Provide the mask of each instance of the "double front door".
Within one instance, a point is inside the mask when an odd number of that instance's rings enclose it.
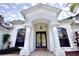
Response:
[[[36,47],[39,48],[46,48],[47,46],[47,39],[46,32],[36,32]]]

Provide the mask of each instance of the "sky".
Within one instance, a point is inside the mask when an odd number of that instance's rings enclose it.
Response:
[[[31,7],[36,5],[40,3],[0,3],[0,16],[1,14],[4,18],[4,20],[8,22],[14,20],[24,20],[23,15],[22,17],[21,11],[25,9],[31,8]],[[57,8],[62,9],[62,11],[59,16],[58,19],[59,20],[65,19],[66,18],[70,16],[74,16],[73,15],[69,10],[69,6],[68,3],[42,3],[48,5],[52,7],[56,7]]]

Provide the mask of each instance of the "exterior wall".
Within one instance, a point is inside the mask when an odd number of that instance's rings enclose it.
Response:
[[[2,42],[3,36],[1,35],[8,33],[6,34],[10,34],[10,31],[0,26],[0,49],[2,49],[3,43]]]
[[[70,47],[61,47],[61,50],[68,51],[73,51],[78,49],[76,48],[75,47],[74,39],[73,36],[74,38],[73,34],[73,30],[70,25],[70,23],[66,23],[62,22],[64,23],[60,23],[59,27],[62,27],[66,29],[68,36],[70,44]],[[76,28],[75,27],[75,29],[76,29]]]
[[[73,31],[71,32],[79,31],[79,25],[71,25],[71,27]]]
[[[77,25],[72,25],[74,26],[71,25],[73,37],[73,42],[75,38],[75,31],[78,31],[79,33],[79,26]],[[72,44],[74,45],[74,49],[77,50],[78,50],[78,48],[76,44]]]
[[[73,35],[73,30],[78,30],[76,29],[78,28],[73,28],[72,30],[72,28],[69,23],[61,23],[59,24],[61,25],[57,26],[52,25],[54,26],[49,25],[48,34],[47,33],[48,37],[48,38],[47,42],[48,40],[47,44],[48,50],[52,52],[53,51],[55,55],[66,55],[64,54],[65,52],[66,51],[72,51],[77,50],[77,48],[74,43],[73,41],[73,37],[72,33]],[[69,41],[70,43],[70,47],[60,47],[60,43],[56,42],[59,40],[56,33],[58,31],[56,29],[52,29],[55,27],[61,27],[65,28],[68,34]],[[30,34],[29,40],[29,44],[28,42],[29,46],[29,52],[33,52],[36,48],[36,42],[35,44],[36,40],[35,41],[36,37],[35,39],[36,34],[35,36],[35,30],[33,26],[33,24],[31,28],[30,26],[30,31],[29,36]],[[23,28],[24,28],[24,25],[14,25],[14,29],[12,30],[11,34],[14,34],[10,37],[12,37],[11,39],[12,45],[11,43],[11,47],[14,47],[15,45],[17,33],[18,29]],[[21,50],[21,56],[22,54],[23,53],[25,52],[22,52]],[[26,49],[26,45],[25,47],[22,49]],[[36,28],[40,31],[38,27]],[[25,27],[26,29],[28,28],[26,27]],[[27,53],[23,54],[25,55]],[[29,25],[30,25],[30,24],[29,23]],[[13,37],[14,37],[14,38],[13,39]],[[26,37],[26,39],[27,39],[27,38]],[[58,40],[57,41],[57,39],[58,39]],[[75,47],[76,47],[76,48],[75,49]]]
[[[14,29],[12,29],[10,35],[11,33],[11,35],[10,39],[11,43],[10,47],[15,47],[15,44],[17,35],[18,29],[24,28],[24,26],[20,24],[16,25],[13,25]]]

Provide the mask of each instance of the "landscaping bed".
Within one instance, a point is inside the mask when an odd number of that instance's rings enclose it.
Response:
[[[0,54],[8,54],[17,52],[21,52],[19,51],[22,50],[16,47],[11,47],[13,48],[9,48],[0,50]]]
[[[79,51],[65,51],[66,56],[79,56]]]

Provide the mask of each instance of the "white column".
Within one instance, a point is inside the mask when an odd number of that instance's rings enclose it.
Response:
[[[58,56],[62,56],[65,55],[64,51],[61,49],[59,39],[58,33],[57,26],[53,26],[52,28],[53,34],[55,45],[54,50],[54,54]]]
[[[54,40],[53,35],[52,28],[53,27],[49,26],[49,43],[48,47],[49,46],[48,48],[52,53],[54,49]]]
[[[31,27],[29,26],[27,26],[26,29],[25,41],[23,49],[20,51],[20,55],[29,55],[30,53],[30,51],[29,46],[30,48],[29,44],[30,36]]]
[[[54,26],[52,28],[54,40],[55,42],[55,48],[60,49],[60,45],[59,40],[57,28],[58,27]]]
[[[32,26],[30,36],[30,51],[33,52],[35,48],[34,49],[35,45],[34,46],[35,42],[34,36],[35,38],[34,33],[34,28]]]
[[[31,41],[30,41],[32,49],[31,47],[32,52],[31,50],[32,53],[36,48],[36,30],[35,32],[33,25],[31,31],[32,29],[31,33],[32,31],[31,36],[32,34],[31,39]]]

